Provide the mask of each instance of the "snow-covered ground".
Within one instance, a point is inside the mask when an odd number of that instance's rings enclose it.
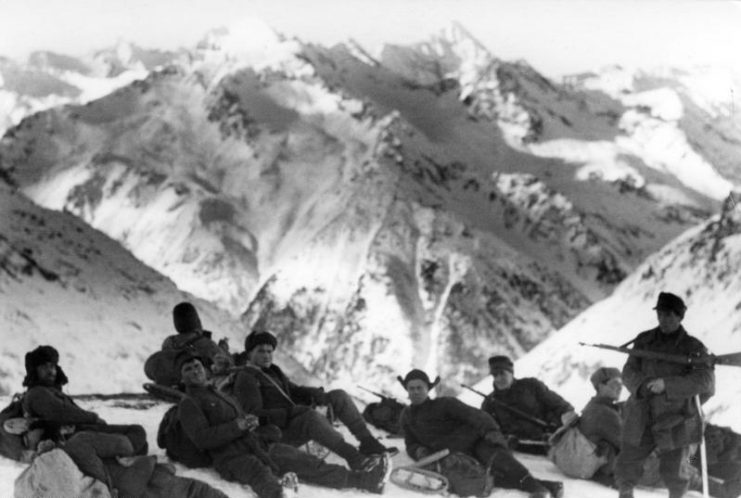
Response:
[[[137,423],[143,425],[147,430],[151,455],[155,454],[164,461],[168,460],[163,451],[156,446],[157,427],[169,404],[153,400],[144,410],[134,406],[142,402],[98,401],[79,402],[83,407],[98,412],[108,423]],[[545,458],[517,453],[517,458],[528,467],[536,477],[552,480],[563,480],[565,487],[565,498],[614,498],[616,491],[590,481],[565,478],[552,463]],[[255,496],[248,487],[225,481],[212,469],[188,469],[182,465],[176,464],[178,475],[200,479],[221,490],[232,498],[251,498]],[[13,484],[16,477],[22,472],[26,465],[0,457],[0,497],[13,497]],[[298,496],[302,498],[327,498],[342,497],[349,498],[369,496],[367,492],[356,490],[336,490],[305,484],[301,484]],[[417,498],[425,495],[401,488],[392,483],[386,485],[384,496],[399,498]],[[392,459],[392,465],[396,467],[408,464],[412,461],[403,451],[403,439],[383,439],[384,444],[398,446],[402,451]],[[496,487],[490,496],[494,498],[522,498],[527,494],[516,490],[507,490]],[[647,489],[639,488],[635,494],[636,498],[657,498],[666,496],[666,490]],[[334,463],[341,463],[338,457],[330,455],[327,460]],[[702,495],[693,491],[686,495],[687,498],[696,498]],[[5,406],[8,402],[8,398],[0,398],[0,406]],[[352,435],[348,440],[352,441]]]

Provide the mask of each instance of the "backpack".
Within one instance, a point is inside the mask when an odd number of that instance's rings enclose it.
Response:
[[[167,456],[171,459],[182,463],[190,468],[206,467],[211,465],[212,460],[208,453],[198,449],[182,428],[178,415],[178,405],[174,405],[168,409],[159,425],[157,436],[157,443],[159,447],[166,450]]]
[[[448,479],[448,491],[459,496],[470,496],[485,497],[489,495],[494,485],[494,479],[490,472],[489,467],[484,466],[477,460],[471,456],[458,452],[454,452],[449,455],[436,462],[437,471]]]
[[[176,359],[179,354],[185,350],[189,350],[195,353],[196,351],[194,343],[204,336],[198,335],[184,343],[181,347],[164,349],[156,352],[147,358],[144,367],[145,375],[156,383],[167,386],[171,386],[179,384],[180,380],[180,374],[177,368]]]
[[[371,403],[367,405],[362,414],[363,418],[371,425],[395,435],[401,434],[400,421],[400,417],[405,405],[391,398],[384,398],[379,402]]]
[[[602,465],[608,462],[606,457],[597,455],[597,446],[591,441],[576,427],[572,425],[555,432],[549,440],[551,447],[548,453],[549,458],[566,476],[583,479],[590,479]]]
[[[6,431],[4,427],[5,421],[9,419],[23,417],[22,399],[22,395],[17,394],[12,397],[11,403],[0,412],[0,455],[20,462],[23,458],[23,454],[27,449],[24,444],[22,435],[11,434]]]

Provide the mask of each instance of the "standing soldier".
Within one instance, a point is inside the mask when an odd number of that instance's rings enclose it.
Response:
[[[623,369],[623,380],[630,394],[625,407],[621,449],[616,462],[616,481],[619,488],[619,498],[633,498],[633,489],[641,477],[644,462],[654,449],[658,450],[660,462],[660,474],[669,491],[669,498],[681,498],[686,492],[689,482],[688,463],[689,445],[701,442],[702,432],[702,419],[695,397],[699,396],[704,401],[714,394],[714,374],[712,365],[703,363],[683,364],[630,356]],[[641,333],[632,341],[634,350],[683,355],[694,357],[706,355],[707,351],[701,341],[689,335],[681,325],[686,309],[683,299],[673,294],[661,292],[655,307],[659,326]]]

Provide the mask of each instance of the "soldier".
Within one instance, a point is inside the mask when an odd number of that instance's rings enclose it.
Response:
[[[272,357],[277,344],[276,338],[268,332],[253,332],[246,338],[245,349],[248,359],[247,367],[238,373],[234,381],[233,395],[240,403],[244,411],[267,419],[269,423],[277,425],[283,432],[283,442],[299,447],[312,439],[346,460],[351,469],[363,469],[372,459],[372,455],[397,452],[395,448],[386,448],[371,434],[363,418],[349,395],[344,390],[333,390],[326,393],[323,388],[306,387],[294,384],[273,361]],[[344,423],[360,443],[359,450],[347,443],[325,416],[312,409],[311,405],[328,406],[339,420]]]
[[[481,409],[493,416],[505,435],[528,440],[543,441],[556,429],[573,421],[576,417],[573,406],[539,380],[534,378],[515,379],[513,361],[507,356],[499,355],[489,358],[490,373],[493,377],[493,392],[483,400]]]
[[[253,432],[260,422],[257,416],[245,414],[235,399],[214,389],[209,383],[203,361],[197,356],[189,352],[184,352],[177,358],[183,384],[187,395],[179,404],[178,417],[185,433],[198,449],[208,452],[212,459],[215,470],[226,479],[247,484],[261,498],[276,498],[283,495],[282,483],[274,473],[295,473],[299,478],[319,485],[337,489],[355,487],[379,494],[383,491],[389,465],[388,456],[376,457],[365,471],[349,471],[342,466],[328,464],[289,445],[259,440]]]
[[[578,425],[579,430],[592,442],[597,446],[596,456],[606,457],[607,462],[599,468],[593,477],[593,479],[605,485],[614,487],[614,472],[615,460],[620,448],[620,440],[622,432],[622,424],[618,402],[622,389],[621,371],[616,368],[600,367],[591,375],[590,380],[596,393],[583,409]]]
[[[228,352],[224,351],[217,343],[213,341],[211,332],[203,330],[202,324],[197,311],[191,302],[182,302],[173,307],[173,324],[178,334],[168,336],[164,341],[161,348],[162,350],[173,349],[181,349],[185,347],[191,347],[197,354],[208,362],[209,368],[216,356],[223,355]]]
[[[699,396],[705,400],[714,394],[714,374],[712,365],[700,363],[688,364],[673,363],[656,359],[643,359],[630,355],[623,369],[623,380],[630,394],[624,410],[621,449],[617,458],[615,473],[620,498],[633,498],[633,489],[640,479],[645,461],[654,449],[658,449],[661,476],[668,489],[670,498],[682,498],[689,486],[689,475],[686,464],[690,445],[701,442],[702,420],[695,397]],[[641,333],[631,342],[636,350],[685,355],[689,357],[706,355],[707,351],[702,342],[688,334],[681,324],[685,315],[686,307],[682,299],[674,294],[661,292],[655,307],[658,321],[658,327]]]
[[[447,449],[453,452],[461,452],[474,457],[485,466],[490,466],[496,487],[521,489],[529,493],[530,498],[560,498],[563,494],[563,486],[561,482],[539,480],[534,478],[524,466],[514,458],[507,446],[506,441],[494,419],[487,413],[469,406],[455,398],[449,397],[429,398],[429,391],[440,381],[439,377],[432,383],[426,373],[414,368],[403,378],[397,377],[407,391],[411,404],[402,411],[400,423],[404,438],[407,452],[413,459],[418,460],[437,451]]]

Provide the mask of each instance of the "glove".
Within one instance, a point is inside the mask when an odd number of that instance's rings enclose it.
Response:
[[[417,449],[414,456],[416,460],[419,460],[431,454],[432,454],[432,450],[426,447],[422,446],[421,446],[417,448]]]

